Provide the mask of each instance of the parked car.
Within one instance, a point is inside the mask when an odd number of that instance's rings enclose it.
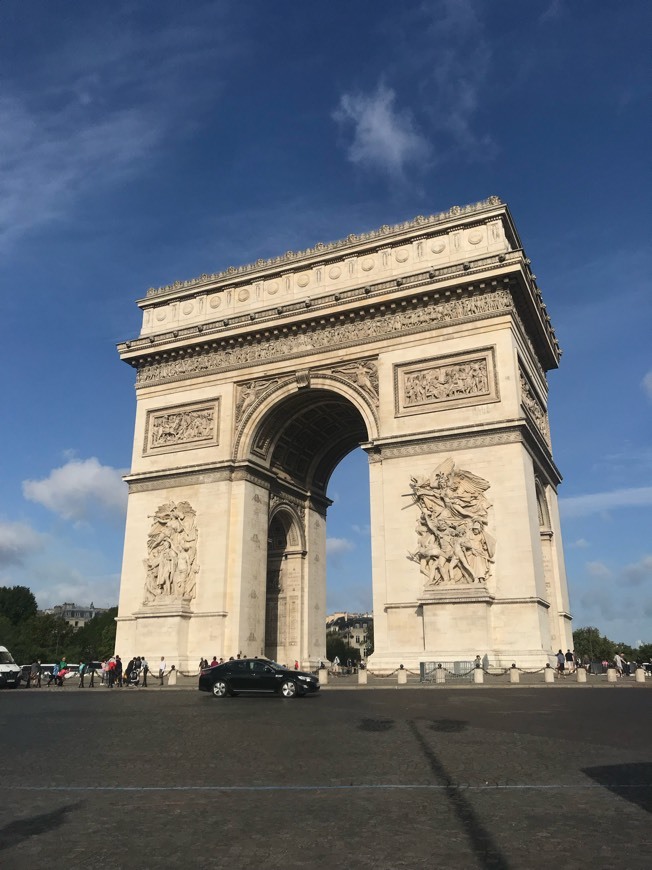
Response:
[[[200,691],[212,692],[215,697],[232,696],[242,692],[262,694],[278,694],[286,698],[296,697],[320,691],[319,679],[312,674],[288,668],[266,659],[237,659],[201,670],[198,687]]]
[[[7,686],[8,687],[17,688],[20,684],[22,675],[21,668],[15,662],[8,649],[4,646],[0,646],[0,688]]]

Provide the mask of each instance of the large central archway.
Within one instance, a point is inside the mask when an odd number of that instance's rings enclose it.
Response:
[[[370,438],[361,412],[352,400],[331,388],[301,388],[291,395],[271,395],[252,426],[249,461],[263,461],[271,474],[266,575],[263,653],[269,658],[290,664],[295,661],[312,666],[325,656],[326,574],[326,534],[314,535],[315,530],[321,530],[330,501],[327,496],[328,482],[335,468],[346,455]],[[312,614],[302,620],[302,603],[308,598],[313,601]],[[318,514],[311,536],[309,525],[311,512]]]

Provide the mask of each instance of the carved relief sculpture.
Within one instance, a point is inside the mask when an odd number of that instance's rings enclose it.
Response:
[[[378,403],[378,374],[375,362],[363,360],[351,363],[341,367],[332,369],[332,374],[338,374],[353,383],[371,397],[376,406]]]
[[[433,367],[404,375],[404,405],[408,406],[444,400],[460,396],[486,395],[489,391],[486,359],[477,359],[469,362]]]
[[[152,517],[153,521],[148,537],[148,557],[144,561],[146,572],[144,604],[168,603],[175,601],[189,602],[195,597],[197,576],[199,569],[197,558],[198,531],[195,524],[196,513],[189,503],[184,501],[177,504],[171,502],[161,505]]]
[[[534,392],[526,378],[521,370],[519,370],[522,404],[532,417],[539,430],[549,445],[550,443],[550,432],[548,416],[544,407]]]
[[[162,414],[155,416],[152,421],[150,446],[153,448],[191,441],[212,439],[215,420],[215,408],[206,408],[208,409]]]
[[[425,578],[424,592],[440,586],[462,584],[487,583],[494,560],[495,540],[487,533],[489,503],[485,495],[490,486],[487,481],[470,472],[456,467],[452,459],[448,458],[437,467],[429,478],[412,478],[410,484],[412,501],[421,511],[416,525],[417,547],[407,558],[417,564]]]

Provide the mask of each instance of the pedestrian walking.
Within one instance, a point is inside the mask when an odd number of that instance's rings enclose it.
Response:
[[[143,679],[143,688],[147,687],[147,677],[149,670],[149,666],[145,656],[141,656],[141,664]]]
[[[38,688],[41,688],[41,664],[40,660],[36,659],[32,664],[30,670],[28,686],[31,684],[36,684]]]
[[[164,678],[166,670],[166,664],[165,657],[161,655],[161,659],[159,665],[159,674],[160,686],[164,686]]]
[[[557,660],[557,672],[560,678],[564,676],[565,656],[560,648],[556,656]]]
[[[568,649],[565,655],[565,668],[569,673],[573,673],[575,669],[574,666],[574,654]]]

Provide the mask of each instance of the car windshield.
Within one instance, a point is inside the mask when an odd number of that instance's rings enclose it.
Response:
[[[0,651],[0,664],[16,664],[11,654],[5,651]]]

